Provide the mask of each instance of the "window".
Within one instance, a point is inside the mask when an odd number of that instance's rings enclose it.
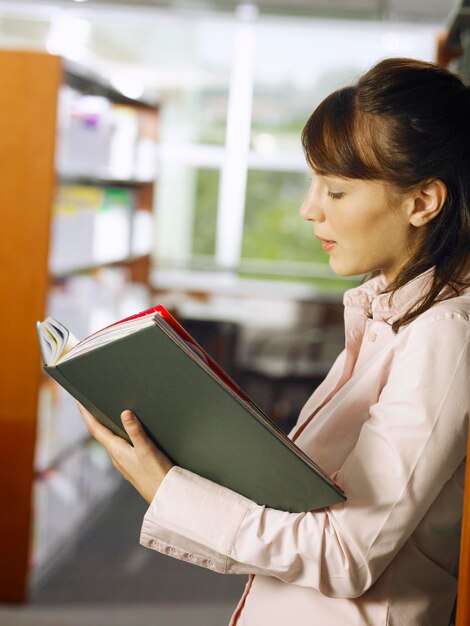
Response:
[[[329,269],[328,256],[319,248],[308,225],[304,224],[297,213],[306,189],[307,168],[300,144],[300,131],[311,112],[328,93],[351,82],[381,58],[389,56],[408,56],[434,61],[436,38],[441,25],[369,20],[346,20],[260,16],[249,3],[241,3],[235,12],[186,11],[121,7],[111,11],[76,5],[73,11],[61,7],[5,4],[0,13],[0,39],[3,45],[46,48],[59,45],[59,54],[80,55],[79,61],[108,77],[116,87],[161,100],[162,107],[158,181],[155,203],[157,221],[155,250],[158,272],[170,268],[204,268],[237,274],[319,282],[329,279],[341,289],[343,284]]]
[[[293,172],[264,171],[251,169],[248,174],[243,233],[242,259],[251,260],[256,259],[278,263],[289,262],[307,263],[322,262],[323,252],[319,254],[315,242],[320,243],[313,238],[311,225],[299,218],[299,207],[308,184],[308,174]]]
[[[193,170],[194,178],[194,192],[195,204],[192,237],[192,254],[194,257],[201,256],[213,257],[215,253],[216,241],[217,203],[218,198],[219,178],[219,171],[212,169]]]
[[[342,290],[361,277],[339,278],[329,269],[328,258],[314,237],[311,226],[300,218],[299,209],[308,185],[308,171],[300,144],[300,133],[310,113],[328,93],[357,79],[360,74],[382,58],[389,56],[407,56],[432,60],[438,28],[427,25],[350,21],[260,17],[242,12],[234,22],[225,24],[227,38],[221,43],[226,66],[225,87],[202,86],[198,98],[187,102],[187,117],[197,121],[198,131],[193,137],[188,133],[180,142],[176,132],[165,134],[174,153],[162,154],[161,193],[157,203],[160,239],[156,247],[161,266],[220,269],[237,275],[309,282]],[[194,178],[185,206],[181,206],[181,197],[174,173],[183,166],[192,169]],[[174,235],[175,219],[192,224],[190,237],[180,238]],[[207,46],[207,62],[211,66],[210,55],[219,56],[219,48]],[[165,193],[167,178],[173,180],[174,194]],[[190,95],[182,86],[177,99],[180,103]],[[171,123],[182,125],[186,117],[175,115]]]

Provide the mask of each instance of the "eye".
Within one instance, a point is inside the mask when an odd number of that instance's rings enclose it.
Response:
[[[327,195],[333,199],[340,199],[344,196],[344,192],[339,192],[335,193],[335,192],[328,191],[327,194]]]

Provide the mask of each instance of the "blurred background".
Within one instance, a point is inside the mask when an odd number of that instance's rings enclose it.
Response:
[[[336,277],[311,227],[298,216],[309,178],[300,140],[301,129],[314,108],[330,92],[352,82],[380,59],[397,55],[435,61],[468,78],[470,2],[450,0],[205,0],[70,0],[42,1],[0,2],[0,216],[2,384],[3,405],[0,411],[0,484],[4,515],[0,521],[0,625],[62,626],[226,625],[246,582],[245,577],[225,577],[141,548],[137,543],[146,503],[120,478],[101,446],[90,440],[71,398],[41,372],[34,322],[52,314],[80,338],[112,322],[161,302],[286,433],[292,428],[303,405],[344,347],[342,294],[364,277]]]

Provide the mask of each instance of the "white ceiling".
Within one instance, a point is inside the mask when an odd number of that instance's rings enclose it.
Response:
[[[15,5],[26,4],[49,5],[53,4],[72,7],[119,7],[129,9],[161,7],[184,11],[210,10],[223,11],[233,11],[241,3],[253,4],[257,6],[261,14],[274,14],[303,15],[359,19],[391,19],[395,20],[431,22],[445,24],[451,12],[457,5],[461,4],[461,0],[83,0],[79,2],[74,0],[51,0],[47,2],[40,0],[15,0]]]
[[[51,28],[56,18],[60,20],[68,15],[89,21],[93,26],[87,47],[89,54],[79,61],[105,76],[117,69],[127,80],[130,74],[146,85],[151,98],[160,89],[171,89],[194,84],[227,84],[233,33],[233,21],[230,15],[243,0],[88,0],[79,2],[71,0],[0,0],[0,44],[4,46],[43,48],[51,38]],[[400,21],[406,32],[401,35],[404,39],[415,38],[422,29],[444,30],[450,13],[456,8],[456,0],[245,0],[245,4],[257,4],[261,15],[288,15],[293,17],[306,16],[366,20],[378,20],[385,29]],[[266,21],[284,26],[283,17]],[[177,19],[190,12],[197,20]],[[392,32],[388,38],[393,41],[398,36]],[[74,32],[69,36],[73,41],[79,33]],[[209,56],[204,52],[208,46],[212,48]],[[301,17],[297,27],[302,30],[303,22]],[[62,50],[53,50],[49,51],[65,54]],[[281,57],[289,56],[283,50]],[[214,10],[219,13],[207,15]]]

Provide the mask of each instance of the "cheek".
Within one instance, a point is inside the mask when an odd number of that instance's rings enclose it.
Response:
[[[367,241],[371,247],[376,243],[383,245],[384,239],[393,238],[395,230],[389,212],[382,209],[378,210],[376,207],[366,208],[363,205],[358,207],[352,207],[352,210],[339,212],[333,217],[331,222],[335,232],[344,237],[346,243],[350,242],[351,246],[360,245]]]
[[[370,239],[376,229],[375,220],[370,216],[362,214],[360,211],[342,211],[336,213],[330,220],[333,233],[337,235],[339,242],[346,247],[354,248],[358,245],[361,245],[364,240]]]

